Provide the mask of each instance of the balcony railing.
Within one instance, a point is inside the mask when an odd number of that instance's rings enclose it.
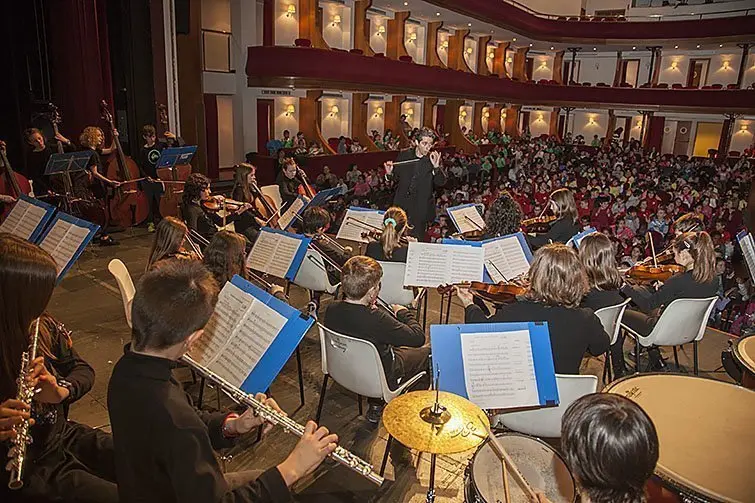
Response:
[[[231,43],[232,33],[223,31],[208,29],[202,29],[203,66],[203,70],[210,72],[231,73],[235,72],[231,48]]]

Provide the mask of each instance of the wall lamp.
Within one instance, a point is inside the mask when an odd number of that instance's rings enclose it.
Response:
[[[291,4],[287,7],[286,17],[291,17],[296,14],[296,9],[295,5]]]
[[[290,116],[294,114],[295,112],[295,106],[292,104],[288,104],[290,105],[287,105],[285,114],[286,116]]]

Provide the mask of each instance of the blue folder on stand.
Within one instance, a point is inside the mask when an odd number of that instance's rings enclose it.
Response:
[[[169,147],[162,150],[159,158],[156,164],[156,168],[171,167],[178,165],[189,165],[198,148],[197,146],[184,146],[182,147]]]
[[[88,244],[89,244],[100,227],[99,225],[74,217],[66,213],[58,212],[49,224],[40,239],[38,239],[37,244],[42,246],[48,236],[59,220],[74,226],[83,228],[87,230],[87,234],[84,240],[80,243],[75,252],[68,262],[61,269],[58,275],[57,282],[58,284],[71,267],[80,256]]]
[[[300,240],[300,244],[298,249],[284,278],[290,281],[293,281],[306,255],[306,252],[310,243],[311,243],[312,239],[306,236],[268,227],[263,227],[260,232],[266,232],[285,235]]]
[[[539,403],[531,405],[554,406],[559,405],[559,398],[549,334],[547,322],[518,322],[514,323],[494,323],[443,325],[432,325],[430,330],[433,366],[440,371],[439,389],[456,394],[465,398],[469,398],[466,386],[461,336],[465,333],[501,333],[525,330],[529,330],[529,335]],[[512,405],[502,404],[500,408],[508,408]]]
[[[44,213],[42,217],[26,240],[32,243],[36,243],[52,218],[56,210],[54,206],[23,194],[21,194],[18,200],[41,209]],[[27,209],[20,206],[16,203],[4,221],[0,225],[0,232],[8,232],[22,238],[26,238],[26,233],[17,229],[17,224],[25,220]]]
[[[459,223],[456,218],[453,211],[471,207],[475,207],[476,210],[478,205],[475,203],[469,203],[451,207],[447,208],[446,212],[454,224],[458,231],[460,228]],[[474,224],[471,225],[474,227]]]
[[[597,232],[596,228],[590,227],[589,228],[575,235],[567,241],[566,245],[571,245],[578,250],[582,240],[588,235]]]
[[[254,297],[286,318],[287,322],[246,378],[240,388],[247,393],[253,394],[266,391],[298,346],[306,333],[313,324],[315,320],[237,275],[232,278],[231,283],[235,286]]]
[[[524,235],[521,231],[513,234],[496,237],[481,241],[471,241],[448,238],[443,238],[441,241],[442,244],[465,245],[478,247],[482,247],[484,244],[495,241],[512,237],[516,237],[522,247],[526,258],[529,263],[531,263],[533,259],[533,255],[531,251]],[[495,284],[488,272],[489,264],[484,263],[483,278],[483,283]]]

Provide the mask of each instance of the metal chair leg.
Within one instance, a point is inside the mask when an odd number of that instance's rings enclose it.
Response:
[[[680,368],[680,366],[678,356],[677,346],[673,346],[673,350],[675,363],[677,370],[677,372]]]
[[[443,319],[445,300],[445,295],[441,294],[440,296],[439,307],[440,314],[439,315],[439,319],[438,323],[443,325]]]
[[[639,373],[640,371],[640,345],[639,341],[636,337],[635,340],[635,373]]]
[[[201,409],[203,404],[204,392],[206,381],[205,377],[201,377],[199,387],[200,385],[198,400],[198,408]]]
[[[424,296],[423,303],[423,329],[426,329],[427,316],[428,304],[428,300],[429,294],[427,291]]]
[[[305,400],[304,385],[302,364],[301,357],[300,349],[297,345],[296,351],[296,355],[298,371],[299,386],[300,394],[300,405],[305,405]]]
[[[453,295],[449,294],[448,298],[446,314],[444,323],[447,324],[449,323],[450,315],[451,308]]]
[[[363,410],[362,399],[361,395],[357,395],[358,409],[360,417],[361,416],[363,415]]]
[[[698,350],[698,341],[693,341],[693,349],[694,371],[694,375],[697,376],[699,375],[699,371]]]
[[[315,422],[319,425],[326,391],[327,387],[328,377],[327,373],[324,377],[322,386],[320,396],[318,407],[316,415],[316,420]]]
[[[390,448],[392,444],[393,438],[390,434],[388,438],[381,465],[380,472],[379,471],[380,476],[383,476],[387,462]]]

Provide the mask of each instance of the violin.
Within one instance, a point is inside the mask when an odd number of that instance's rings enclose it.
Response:
[[[659,281],[664,282],[674,275],[680,273],[684,272],[684,268],[677,264],[653,265],[647,265],[637,264],[631,268],[626,272],[626,276],[640,282],[650,282]]]
[[[361,234],[362,238],[376,240],[374,241],[379,241],[382,235],[383,230],[377,229],[371,229],[373,230],[363,231]],[[408,246],[409,241],[406,236],[401,236],[398,243],[402,246]]]
[[[558,218],[551,215],[549,216],[540,216],[526,219],[521,222],[521,226],[529,233],[547,233],[550,229],[551,224]]]
[[[209,199],[201,201],[202,208],[210,212],[214,213],[224,209],[229,212],[238,212],[246,203],[225,198],[221,196],[213,196]]]
[[[9,195],[17,200],[22,194],[27,195],[31,192],[31,186],[29,181],[22,175],[14,171],[6,155],[6,145],[4,141],[0,141],[0,158],[5,168],[4,176],[0,177],[0,194]],[[13,204],[4,204],[2,214],[0,219],[4,219],[11,210]]]
[[[656,264],[666,264],[673,263],[674,253],[672,247],[670,247],[660,253],[656,257]],[[652,260],[652,256],[648,256],[648,257],[641,261],[638,265],[645,265]]]
[[[523,295],[527,291],[527,287],[521,284],[511,282],[507,283],[491,284],[474,281],[469,283],[461,283],[457,285],[450,285],[438,287],[439,294],[444,295],[449,293],[457,286],[469,289],[474,296],[497,305],[510,303],[515,301],[517,296]]]

